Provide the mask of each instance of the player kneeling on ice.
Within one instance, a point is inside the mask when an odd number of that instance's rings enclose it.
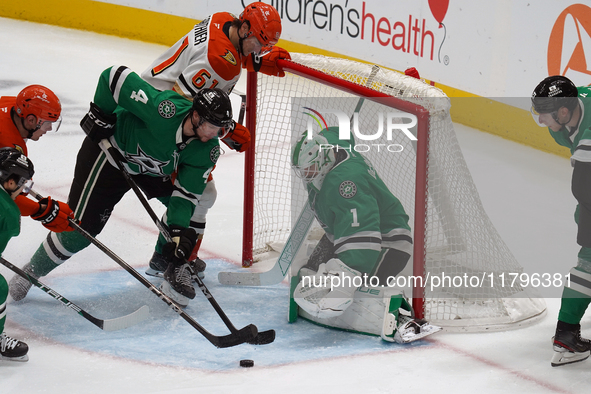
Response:
[[[410,258],[412,249],[412,239],[407,215],[400,201],[390,192],[369,161],[361,154],[353,149],[354,140],[339,140],[339,127],[330,127],[311,137],[305,133],[295,145],[292,155],[292,166],[297,175],[303,180],[308,193],[308,200],[316,218],[325,232],[309,258],[299,270],[297,285],[293,291],[293,297],[299,308],[299,315],[323,325],[380,336],[387,341],[404,343],[413,341],[442,329],[415,318],[412,308],[400,292],[386,287],[388,278],[393,278],[403,270]],[[371,286],[363,287],[371,277]],[[293,268],[297,269],[298,264],[294,262]]]

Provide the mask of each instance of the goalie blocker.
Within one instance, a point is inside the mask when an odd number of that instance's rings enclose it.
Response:
[[[316,273],[306,267],[300,268],[298,274],[291,277],[289,322],[293,322],[300,316],[319,325],[336,328],[358,333],[380,336],[384,340],[389,342],[404,343],[412,342],[437,332],[443,328],[429,324],[426,320],[415,319],[413,309],[402,292],[393,288],[383,287],[350,287],[351,280],[358,272],[347,267],[342,261],[334,258],[321,265]],[[339,283],[331,289],[331,285]]]

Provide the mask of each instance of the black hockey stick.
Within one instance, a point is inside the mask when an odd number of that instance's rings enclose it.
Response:
[[[2,264],[17,274],[30,281],[32,284],[73,310],[86,319],[104,331],[114,331],[130,327],[146,319],[149,315],[149,308],[146,304],[132,313],[121,317],[103,320],[95,317],[90,314],[52,289],[35,278],[29,275],[17,266],[15,266],[0,256],[0,263]]]
[[[69,219],[69,222],[72,227],[116,262],[140,282],[169,306],[186,321],[198,331],[209,341],[215,346],[219,348],[223,348],[235,346],[252,340],[257,337],[258,332],[257,327],[251,324],[239,330],[234,330],[231,334],[224,336],[216,336],[209,332],[184,311],[173,301],[140,274],[132,267],[84,229],[73,219]],[[31,189],[29,193],[37,199],[41,199],[43,197]]]
[[[108,140],[104,139],[99,144],[105,153],[110,156],[117,165],[119,170],[130,186],[167,242],[171,242],[172,240],[167,228],[156,214],[141,191],[137,184],[123,166],[120,158],[120,153],[112,146]],[[238,333],[242,331],[237,329],[231,322],[220,306],[205,285],[201,278],[195,273],[192,277],[196,282],[199,288],[218,314],[229,330],[233,333]],[[255,337],[245,342],[255,345],[262,345],[272,343],[275,339],[275,331],[271,329],[258,333]]]

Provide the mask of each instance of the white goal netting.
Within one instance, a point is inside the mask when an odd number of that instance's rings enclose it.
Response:
[[[373,90],[403,100],[383,105],[369,99],[363,102],[359,115],[359,129],[363,134],[374,135],[382,124],[384,131],[379,139],[358,141],[358,149],[369,159],[391,191],[402,202],[409,217],[415,243],[423,246],[413,257],[407,268],[418,267],[425,279],[451,277],[449,282],[441,282],[433,289],[428,284],[424,291],[424,317],[434,323],[456,330],[482,330],[503,329],[527,324],[544,315],[545,303],[518,287],[491,286],[485,279],[504,273],[520,273],[524,270],[515,259],[486,215],[457,141],[449,111],[451,102],[442,91],[422,81],[389,70],[347,60],[306,54],[292,54],[292,61],[352,83],[369,87]],[[301,182],[291,177],[290,158],[292,144],[309,126],[311,108],[319,112],[330,109],[352,115],[360,97],[310,78],[287,73],[286,78],[275,78],[259,74],[257,86],[256,138],[253,244],[254,255],[269,251],[269,245],[285,241],[306,198]],[[393,132],[390,139],[387,135],[386,115],[400,110],[400,102],[418,105],[428,111],[428,136],[424,149],[402,132]],[[482,279],[481,285],[453,282],[451,278],[466,276]],[[417,150],[425,149],[426,171],[417,166]],[[337,126],[336,115],[323,114],[328,126]],[[426,192],[426,200],[416,203],[416,192],[422,187]],[[401,114],[402,123],[410,122]],[[410,130],[417,136],[415,127]]]

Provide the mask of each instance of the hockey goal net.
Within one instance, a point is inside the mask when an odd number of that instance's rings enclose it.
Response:
[[[286,77],[280,78],[251,73],[248,77],[247,125],[254,135],[254,150],[247,155],[245,174],[245,205],[243,262],[246,267],[274,248],[279,250],[291,231],[294,221],[306,200],[306,193],[299,179],[291,176],[290,155],[293,144],[310,126],[311,110],[323,111],[327,109],[352,115],[360,98],[365,97],[358,115],[359,131],[369,135],[376,134],[381,120],[384,131],[379,139],[358,141],[356,149],[367,157],[391,191],[404,205],[413,234],[414,247],[413,256],[401,278],[408,278],[408,287],[412,278],[423,277],[423,287],[415,279],[412,290],[413,305],[418,316],[449,329],[470,331],[504,329],[521,326],[535,321],[545,313],[544,300],[531,297],[523,288],[490,285],[485,279],[505,273],[519,273],[523,270],[497,232],[485,212],[457,141],[449,111],[451,101],[442,91],[420,80],[386,69],[343,59],[306,54],[292,54],[292,61],[285,63]],[[408,123],[410,118],[402,114],[413,114],[418,124],[410,129],[416,141],[403,132],[394,131],[388,136],[385,117],[392,112],[401,113],[402,123]],[[455,282],[451,279],[479,277],[484,282],[478,285]],[[336,116],[324,113],[323,117],[330,127],[337,125]]]

